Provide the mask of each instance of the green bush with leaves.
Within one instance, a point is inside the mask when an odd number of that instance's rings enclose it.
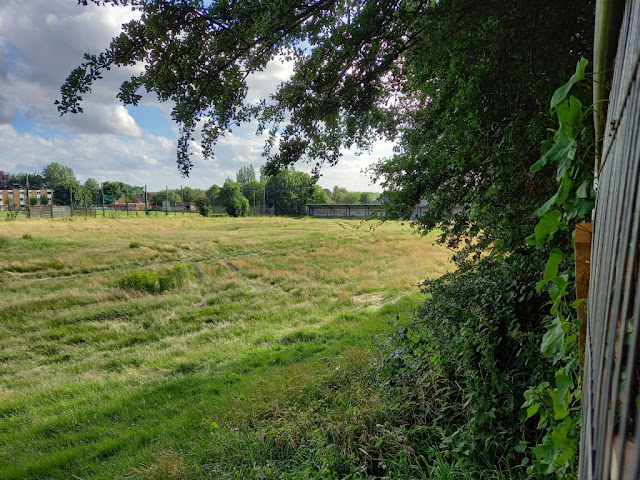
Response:
[[[539,339],[542,332],[539,311],[545,301],[535,288],[545,253],[526,248],[505,258],[486,258],[477,262],[463,261],[457,270],[438,279],[425,281],[422,287],[428,298],[420,309],[418,320],[398,331],[388,344],[385,379],[391,387],[408,389],[407,406],[413,413],[416,435],[413,445],[435,445],[444,458],[457,456],[474,465],[507,465],[524,478],[525,468],[518,468],[522,463],[527,442],[536,440],[539,436],[534,423],[524,421],[524,415],[520,408],[524,393],[531,386],[533,377],[545,374],[546,365],[539,350]]]
[[[575,226],[589,215],[595,204],[595,192],[593,186],[593,170],[594,162],[592,112],[578,97],[589,98],[590,94],[583,85],[586,75],[587,60],[583,58],[578,63],[575,72],[566,84],[557,89],[552,98],[550,108],[559,123],[553,139],[545,142],[543,156],[531,168],[531,172],[538,172],[548,165],[554,165],[557,190],[536,212],[540,219],[528,241],[532,245],[553,250],[547,259],[544,275],[537,285],[538,292],[545,288],[550,298],[550,310],[540,348],[553,373],[539,378],[537,384],[527,391],[524,406],[528,418],[539,418],[538,426],[546,435],[533,449],[534,460],[532,470],[545,474],[553,473],[560,478],[574,478],[577,473],[577,455],[579,448],[581,421],[581,385],[582,371],[579,360],[578,338],[580,323],[576,316],[574,254],[571,240]]]
[[[193,268],[189,265],[177,264],[172,267],[159,270],[137,270],[120,278],[116,283],[119,288],[135,290],[149,293],[158,294],[174,288],[183,286],[194,278]]]
[[[206,217],[211,215],[212,213],[212,207],[208,198],[206,197],[199,197],[195,202],[195,204],[201,216],[205,216]]]
[[[233,217],[247,216],[249,209],[249,202],[242,194],[238,192],[234,192],[234,194],[230,197],[226,206],[227,213]]]

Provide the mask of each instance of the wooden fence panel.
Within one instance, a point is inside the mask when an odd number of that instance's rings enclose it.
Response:
[[[627,1],[620,34],[600,167],[598,191],[594,218],[591,260],[591,273],[587,314],[586,343],[583,385],[582,431],[579,478],[591,480],[637,480],[640,473],[640,418],[638,414],[640,403],[640,369],[638,359],[639,346],[640,294],[639,276],[640,264],[639,246],[640,233],[640,2]]]

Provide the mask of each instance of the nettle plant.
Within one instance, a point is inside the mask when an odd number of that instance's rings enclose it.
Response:
[[[542,354],[555,368],[554,379],[544,379],[525,393],[526,418],[539,417],[538,428],[546,432],[541,442],[533,448],[534,458],[529,471],[547,474],[555,473],[559,478],[575,478],[577,470],[577,454],[579,446],[581,418],[581,385],[582,371],[579,359],[578,339],[580,326],[575,310],[580,302],[575,300],[575,277],[572,242],[575,225],[589,215],[595,204],[595,192],[593,186],[593,128],[590,121],[592,110],[590,106],[585,107],[577,95],[584,94],[587,60],[583,58],[578,63],[575,73],[566,84],[556,90],[551,101],[551,113],[557,118],[558,126],[553,139],[543,143],[543,156],[530,169],[534,173],[551,164],[555,164],[558,190],[536,213],[540,218],[533,235],[527,238],[529,244],[541,247],[547,244],[553,248],[547,261],[543,279],[537,285],[538,292],[546,288],[549,295],[550,314],[541,345]]]

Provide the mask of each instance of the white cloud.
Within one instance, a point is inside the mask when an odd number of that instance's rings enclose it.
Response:
[[[240,167],[251,164],[257,169],[265,161],[261,156],[265,137],[255,137],[256,123],[245,125],[224,136],[214,148],[215,158],[210,161],[203,160],[199,147],[195,146],[193,158],[194,168],[190,179],[183,179],[176,169],[176,142],[142,128],[116,98],[119,84],[140,69],[129,67],[105,72],[104,79],[95,84],[92,93],[84,96],[84,114],[59,116],[53,101],[59,97],[59,90],[66,77],[82,60],[83,52],[98,53],[107,47],[112,37],[118,33],[121,24],[137,15],[127,8],[80,6],[74,0],[1,0],[0,5],[0,165],[0,170],[36,172],[52,161],[70,166],[82,181],[91,176],[99,181],[117,180],[140,185],[147,184],[150,190],[188,185],[207,189],[213,183],[222,184],[227,177],[234,177]],[[357,190],[371,189],[367,176],[361,174],[361,170],[377,159],[390,153],[390,148],[377,145],[373,155],[357,156],[348,151],[336,167],[323,169],[322,185],[330,189],[336,184]],[[249,77],[248,102],[255,102],[274,93],[278,85],[289,78],[293,70],[291,62],[278,59],[269,63],[266,69]],[[171,102],[159,103],[152,93],[143,98],[142,103],[160,106],[159,114],[170,120]],[[16,110],[35,126],[26,133],[16,130]],[[311,165],[300,164],[295,167],[310,172]]]

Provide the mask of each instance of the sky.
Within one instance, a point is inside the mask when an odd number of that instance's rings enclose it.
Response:
[[[103,80],[94,83],[91,94],[84,95],[83,114],[60,116],[53,101],[60,98],[60,87],[72,69],[82,62],[84,53],[99,53],[107,47],[111,39],[120,32],[121,26],[136,14],[126,7],[80,6],[76,0],[0,0],[0,171],[38,173],[51,161],[73,168],[79,182],[91,177],[99,181],[120,181],[134,185],[147,185],[149,191],[186,186],[205,189],[214,184],[220,185],[229,177],[234,179],[239,167],[253,165],[257,174],[264,161],[261,155],[265,137],[255,136],[255,124],[248,124],[223,137],[214,148],[215,159],[205,161],[195,148],[190,178],[183,178],[177,170],[176,155],[178,131],[170,116],[171,104],[158,102],[154,94],[146,94],[138,106],[123,106],[116,97],[120,83],[142,67],[127,67],[106,72]],[[381,191],[362,170],[378,159],[392,154],[392,144],[378,141],[371,153],[359,154],[347,151],[336,167],[323,167],[320,185],[331,190],[336,185],[353,190]],[[249,101],[265,98],[292,74],[292,64],[272,61],[266,70],[249,78]],[[302,163],[295,166],[300,170],[310,172],[312,165]]]

